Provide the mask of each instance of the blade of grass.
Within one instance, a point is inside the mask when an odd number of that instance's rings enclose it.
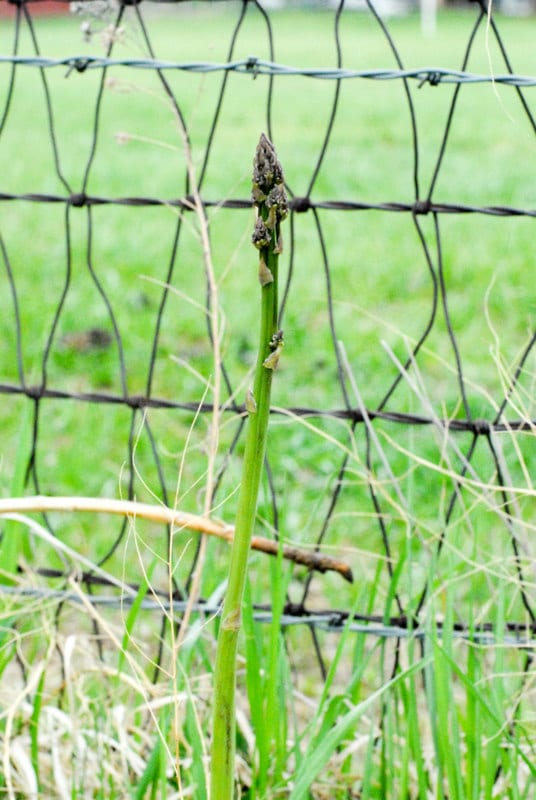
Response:
[[[466,749],[465,782],[465,797],[477,800],[481,797],[482,763],[482,749],[483,723],[481,709],[473,694],[466,690],[465,697],[465,713],[460,713],[460,722],[464,736]],[[467,676],[470,684],[477,685],[482,675],[481,664],[482,655],[477,644],[470,642],[467,649]],[[468,611],[469,617],[468,621],[469,637],[473,638],[474,626],[473,605],[470,603]]]
[[[394,678],[387,682],[356,706],[352,707],[331,728],[322,739],[318,741],[315,747],[306,754],[296,775],[294,786],[289,796],[289,800],[305,800],[308,790],[315,778],[324,767],[341,742],[350,734],[367,709],[400,683],[425,667],[430,657],[425,657],[409,667]]]
[[[2,621],[0,629],[0,679],[2,676],[4,671],[9,663],[10,663],[16,648],[16,642],[12,634],[12,626],[15,622],[17,618],[16,616],[11,616]],[[3,725],[3,719],[0,723],[0,727]]]
[[[267,663],[268,667],[265,709],[265,725],[267,725],[271,752],[271,781],[275,786],[281,781],[287,760],[287,709],[286,698],[288,694],[286,685],[287,665],[281,626],[281,619],[286,599],[286,594],[292,573],[283,570],[284,565],[281,548],[276,562],[270,562],[271,584],[272,619],[270,624]]]
[[[42,695],[47,671],[43,669],[42,673],[38,682],[34,696],[33,708],[29,723],[30,741],[30,756],[33,770],[35,774],[38,790],[41,791],[41,787],[39,765],[39,743],[38,739],[39,729],[39,722],[42,705]]]
[[[352,657],[353,665],[351,678],[347,688],[347,695],[353,704],[357,704],[362,683],[363,674],[372,655],[372,651],[366,656],[365,647],[367,638],[366,634],[355,634],[355,642]],[[381,570],[378,564],[375,577],[370,584],[364,583],[349,617],[349,623],[361,604],[366,598],[367,602],[365,614],[371,614],[379,582],[378,578]],[[338,666],[345,642],[350,632],[350,628],[348,624],[341,634],[341,643],[336,652],[335,657],[330,667],[330,671]],[[367,759],[365,772],[371,769],[373,763],[369,759],[374,749],[374,737],[371,731],[371,738],[367,752]],[[351,754],[341,766],[341,774],[350,775],[353,767]],[[369,750],[372,745],[372,750],[369,756]]]
[[[490,685],[491,690],[490,697],[495,713],[500,720],[504,716],[504,711],[510,704],[504,699],[504,685],[501,677],[504,669],[504,649],[501,645],[501,640],[504,636],[505,629],[504,608],[505,603],[504,588],[500,583],[498,591],[495,620],[495,637],[498,645],[495,650],[494,667],[494,679]],[[484,789],[485,797],[492,798],[495,792],[498,764],[503,770],[505,766],[501,751],[502,747],[500,729],[492,729],[488,721],[486,728],[486,735],[487,743],[485,747],[484,764]]]
[[[190,696],[187,703],[185,727],[185,735],[191,750],[192,758],[191,774],[195,788],[195,797],[201,800],[205,800],[207,796],[205,773],[205,768],[203,762],[203,755],[205,752],[199,728],[199,723],[195,713],[194,702],[194,698]]]
[[[450,663],[453,659],[453,592],[447,588],[445,595],[445,616],[442,627],[442,646],[441,651],[434,649],[434,673],[438,739],[439,747],[437,758],[442,765],[449,789],[449,796],[454,800],[464,797],[461,763],[462,757],[456,711],[456,707],[453,703],[453,696],[455,688]]]
[[[162,756],[162,742],[158,734],[156,740],[145,768],[138,782],[134,795],[134,800],[145,800],[147,792],[151,792],[150,796],[151,800],[155,800],[160,780],[160,763]]]
[[[397,719],[398,739],[407,742],[404,758],[403,777],[407,780],[410,755],[417,773],[418,797],[422,800],[427,800],[428,794],[428,781],[423,756],[423,744],[421,732],[419,705],[419,694],[416,685],[416,676],[409,676],[407,689],[402,682],[399,689],[403,703],[404,713],[401,720]],[[402,797],[408,795],[399,785],[398,794]]]
[[[168,733],[170,716],[169,707],[162,708],[159,729],[156,733],[156,738],[148,760],[134,792],[134,800],[146,800],[147,793],[150,792],[149,796],[150,800],[165,800],[167,793],[166,764],[166,749],[164,743]]]
[[[468,692],[474,695],[475,701],[478,702],[482,710],[490,720],[495,724],[497,731],[502,731],[503,738],[510,746],[527,767],[533,779],[536,779],[536,763],[528,757],[519,743],[510,733],[504,725],[504,721],[495,711],[479,689],[473,685],[468,677],[457,663],[444,649],[438,639],[432,639],[434,649],[441,652],[450,668],[458,677],[465,687]],[[534,752],[534,745],[530,745],[530,749]]]
[[[373,723],[370,727],[369,739],[366,754],[361,785],[361,791],[360,796],[363,800],[367,800],[371,797],[374,763],[375,737]]]
[[[361,681],[362,674],[368,659],[372,656],[365,657],[365,649],[367,638],[366,634],[356,635],[353,657],[353,663],[352,678],[347,690],[352,702],[356,704],[358,703],[362,686]],[[365,613],[368,617],[373,613],[376,596],[380,583],[380,579],[383,568],[382,562],[378,561],[374,575],[371,581],[363,586],[363,591],[368,600]]]
[[[264,717],[264,710],[263,703],[265,679],[262,669],[264,661],[260,627],[255,625],[253,617],[253,609],[250,583],[247,579],[244,594],[243,619],[246,660],[246,684],[253,729],[255,733],[256,749],[258,760],[256,786],[261,797],[266,793],[269,759],[268,737]]]
[[[337,647],[329,668],[315,714],[303,733],[298,737],[298,741],[304,741],[313,732],[307,748],[309,751],[315,748],[336,722],[340,713],[348,702],[356,704],[361,679],[370,658],[364,658],[364,648],[365,634],[359,637],[364,642],[359,651],[361,657],[355,658],[358,650],[354,648],[354,665],[351,677],[344,695],[339,694],[330,698],[330,694],[337,672],[351,629],[351,624],[354,614],[365,596],[369,595],[368,586],[364,584],[361,591],[355,601],[342,632],[339,636]],[[295,756],[296,772],[300,771],[302,763],[306,757],[296,748]],[[349,756],[347,770],[351,768],[351,760]],[[344,762],[341,766],[341,772],[345,771]],[[375,587],[371,593],[375,594]]]
[[[31,561],[31,553],[27,531],[20,532],[15,523],[8,520],[4,526],[4,533],[1,540],[0,559],[2,566],[0,577],[0,583],[11,584],[15,581],[8,576],[15,576],[20,552],[27,560]],[[21,419],[18,437],[18,443],[14,469],[10,490],[13,497],[22,496],[25,487],[27,471],[32,445],[32,434],[33,430],[32,413],[33,406],[25,404]]]
[[[329,668],[315,715],[307,727],[303,739],[311,731],[317,730],[310,741],[309,748],[314,749],[334,723],[339,713],[341,706],[348,702],[348,698],[352,698],[352,702],[356,702],[353,696],[362,676],[366,664],[366,660],[362,658],[356,662],[352,676],[344,695],[329,697],[337,673],[337,669],[344,651],[344,648],[350,632],[350,628],[353,616],[360,603],[362,596],[366,591],[366,586],[356,600],[340,636],[334,656]]]
[[[394,766],[396,762],[394,747],[396,732],[393,722],[392,696],[388,696],[383,700],[381,705],[380,728],[380,781],[381,797],[392,797],[395,793],[395,780],[396,778]],[[385,643],[382,643],[382,666],[384,662],[385,649]]]
[[[143,580],[141,581],[137,592],[124,623],[124,632],[119,653],[117,672],[117,679],[119,682],[119,676],[123,670],[125,659],[134,626],[144,600],[147,594],[150,585],[150,581],[156,562],[155,558],[150,565]]]

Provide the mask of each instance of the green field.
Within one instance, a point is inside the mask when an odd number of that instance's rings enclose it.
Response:
[[[534,603],[534,428],[481,436],[472,454],[473,433],[379,420],[370,426],[316,413],[303,419],[287,412],[272,415],[268,445],[270,475],[261,492],[257,533],[312,549],[324,526],[345,457],[348,464],[321,549],[350,563],[356,580],[346,585],[337,574],[315,575],[306,598],[308,609],[341,609],[385,620],[419,609],[422,637],[390,638],[354,632],[316,634],[329,677],[322,676],[309,629],[297,624],[281,635],[277,616],[286,600],[300,602],[307,577],[305,570],[252,554],[248,601],[273,607],[272,624],[254,625],[246,609],[239,707],[238,775],[243,798],[532,798],[535,790],[534,682],[529,670],[531,648],[514,647],[507,621],[530,625]],[[259,311],[255,253],[249,242],[254,217],[249,209],[208,208],[213,317],[207,315],[207,267],[196,213],[184,212],[169,289],[165,289],[179,215],[174,207],[73,206],[0,199],[3,250],[0,384],[42,386],[69,394],[146,395],[165,401],[225,406],[217,416],[186,410],[150,409],[145,416],[125,405],[42,398],[37,419],[32,399],[2,393],[1,496],[26,494],[135,498],[233,522],[243,440],[229,453],[240,422],[232,403],[242,404],[251,378]],[[273,406],[333,411],[346,405],[336,358],[345,352],[348,403],[376,410],[433,318],[426,341],[384,408],[436,420],[495,419],[535,325],[533,218],[451,213],[418,217],[406,212],[321,210],[294,215],[286,226],[282,284],[289,286],[283,321],[286,348],[274,381]],[[57,603],[2,594],[0,725],[5,767],[0,790],[11,797],[205,798],[215,623],[193,615],[184,645],[177,647],[177,630],[161,629],[158,611]],[[415,113],[419,160],[416,166],[408,100],[401,80],[344,79],[326,155],[311,186],[335,98],[336,82],[299,76],[266,77],[230,73],[207,162],[204,158],[224,75],[167,70],[163,73],[187,125],[193,174],[205,202],[249,198],[253,152],[261,130],[272,134],[291,194],[321,201],[411,204],[428,196],[456,86],[408,83]],[[19,65],[0,135],[0,194],[174,199],[186,196],[186,148],[173,108],[155,70],[110,67],[101,91],[102,71]],[[461,86],[432,202],[536,209],[534,130],[514,88],[490,82]],[[336,66],[335,11],[270,10],[273,56],[265,17],[251,5],[238,33],[232,59],[254,56],[301,68]],[[242,5],[222,3],[140,8],[156,58],[177,62],[225,62]],[[178,532],[169,548],[165,527],[136,520],[102,568],[125,583],[166,590],[172,576],[186,593],[197,537]],[[404,68],[461,68],[478,10],[440,13],[435,35],[423,37],[416,14],[386,21]],[[26,571],[20,586],[76,591],[79,584],[67,578],[48,580],[32,573],[37,567],[71,572],[88,567],[10,522],[3,531],[3,573],[17,561]],[[397,68],[391,45],[372,14],[343,11],[339,26],[342,66],[355,70]],[[46,57],[104,55],[113,19],[92,19],[89,43],[80,32],[81,17],[35,19],[39,52]],[[115,542],[121,524],[108,516],[58,514],[37,518],[79,556],[98,564]],[[536,19],[495,18],[516,75],[536,75]],[[492,30],[481,20],[466,70],[498,77],[507,71]],[[512,423],[536,418],[532,351],[501,418]],[[199,593],[221,597],[229,547],[210,539],[206,546]],[[111,55],[115,58],[146,58],[149,50],[134,9],[127,8]],[[492,622],[490,641],[457,639],[455,626],[476,626]],[[0,54],[13,53],[14,22],[0,19]],[[0,116],[9,95],[11,65],[0,64]],[[35,44],[23,23],[17,54],[35,56]],[[33,469],[25,482],[34,425],[39,424]],[[153,367],[156,318],[166,296]],[[523,92],[533,115],[535,88]],[[212,321],[219,346],[206,332]]]

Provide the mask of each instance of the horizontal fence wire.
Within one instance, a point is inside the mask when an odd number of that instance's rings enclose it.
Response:
[[[301,607],[297,608],[290,604],[285,606],[279,618],[279,624],[283,628],[300,625],[334,634],[340,634],[347,630],[353,633],[372,635],[380,638],[411,639],[442,638],[443,622],[436,621],[427,629],[417,625],[415,621],[405,617],[393,618],[388,624],[378,616],[353,614],[343,610],[330,609],[311,612]],[[22,588],[3,586],[0,592],[6,596],[20,600],[24,598],[63,604],[84,605],[114,609],[128,609],[136,605],[140,610],[160,613],[168,612],[177,624],[188,611],[211,619],[220,615],[221,603],[205,601],[191,604],[188,600],[170,599],[163,591],[158,599],[146,598],[139,600],[132,593],[119,596],[101,594],[96,596],[79,592],[41,588]],[[498,639],[490,622],[471,627],[458,623],[447,634],[453,638],[470,641],[480,645],[489,646],[497,645],[527,649],[536,647],[536,623],[524,625],[507,621],[504,633]],[[273,623],[272,607],[253,604],[253,621],[269,625]]]
[[[195,73],[232,72],[249,74],[254,78],[259,75],[268,76],[298,76],[324,80],[333,80],[362,79],[384,81],[411,79],[419,82],[419,89],[426,84],[437,87],[440,83],[457,85],[468,84],[494,84],[526,88],[536,86],[536,77],[507,74],[497,75],[475,74],[442,68],[422,68],[414,70],[361,70],[306,68],[300,68],[272,62],[252,56],[247,59],[220,64],[195,62],[187,63],[162,61],[155,59],[116,59],[93,56],[69,56],[57,59],[40,56],[0,56],[0,65],[8,64],[42,68],[68,67],[66,74],[67,78],[72,71],[84,72],[88,69],[103,69],[111,67],[126,67],[132,69],[171,70]]]
[[[385,624],[383,620],[377,617],[347,614],[349,612],[333,610],[310,612],[288,605],[280,616],[279,623],[283,629],[298,625],[302,625],[329,633],[340,634],[347,631],[375,636],[384,639],[421,639],[437,637],[441,639],[443,624],[437,621],[429,631],[414,625],[413,621],[405,618],[394,619],[392,624]],[[192,604],[187,600],[170,600],[164,595],[156,600],[145,597],[140,601],[129,595],[118,597],[102,594],[97,596],[56,589],[18,588],[3,585],[0,592],[6,596],[21,599],[25,598],[64,604],[99,606],[113,609],[130,608],[135,604],[141,611],[171,612],[171,617],[178,623],[187,611],[209,618],[218,617],[221,610],[221,603],[200,602]],[[497,645],[530,649],[536,647],[536,631],[536,624],[523,626],[515,623],[506,623],[506,631],[499,639],[494,633],[492,625],[488,623],[471,629],[459,623],[447,634],[455,639],[461,639],[487,646]],[[273,623],[273,609],[253,604],[253,621],[269,625]]]
[[[15,331],[10,375],[0,375],[0,395],[31,401],[31,441],[26,465],[27,491],[53,487],[46,448],[53,448],[57,434],[47,408],[59,409],[62,401],[123,410],[124,488],[129,500],[143,489],[135,466],[139,431],[143,427],[148,458],[156,477],[158,501],[170,506],[172,494],[163,456],[165,438],[152,411],[214,415],[214,404],[202,397],[164,395],[157,380],[158,360],[175,285],[181,287],[180,261],[187,222],[192,215],[251,210],[251,200],[245,196],[208,198],[211,160],[227,96],[238,89],[228,81],[233,74],[254,79],[265,88],[258,122],[276,142],[284,137],[284,125],[277,129],[273,109],[281,79],[307,78],[311,85],[331,85],[332,97],[323,101],[328,114],[305,193],[294,193],[289,179],[290,228],[288,254],[288,277],[281,309],[281,325],[293,300],[300,249],[295,229],[308,218],[324,280],[324,303],[332,360],[332,379],[338,403],[325,408],[302,405],[273,406],[273,419],[345,422],[345,439],[335,445],[324,488],[326,500],[311,524],[310,540],[318,551],[327,545],[341,506],[348,512],[347,488],[354,478],[351,448],[361,449],[366,499],[388,580],[394,585],[388,613],[362,615],[343,609],[318,610],[319,580],[309,573],[289,592],[280,622],[282,628],[305,624],[311,631],[322,673],[326,672],[315,631],[352,632],[393,639],[442,634],[441,619],[427,625],[427,601],[434,591],[433,576],[424,570],[417,593],[396,588],[393,572],[396,561],[388,520],[394,508],[407,514],[408,531],[418,539],[419,524],[378,442],[377,424],[394,425],[402,431],[431,427],[452,450],[451,464],[439,460],[438,471],[449,472],[441,491],[442,526],[425,548],[436,565],[445,557],[449,534],[467,487],[477,487],[508,541],[512,568],[504,580],[516,597],[516,617],[508,617],[499,636],[491,618],[473,623],[455,622],[449,635],[486,645],[496,643],[528,649],[535,645],[536,605],[527,563],[533,554],[519,530],[525,522],[515,486],[511,484],[500,436],[518,437],[535,434],[536,419],[512,401],[530,370],[536,338],[532,330],[518,349],[515,365],[486,409],[486,418],[474,413],[449,295],[443,251],[445,221],[462,217],[493,218],[493,224],[504,225],[516,218],[529,223],[536,215],[536,208],[499,203],[441,202],[436,196],[461,92],[470,87],[501,87],[514,93],[532,136],[536,130],[531,93],[536,77],[515,74],[495,18],[484,3],[477,3],[460,71],[432,66],[406,70],[388,28],[370,1],[366,12],[379,28],[396,68],[350,69],[343,66],[340,22],[349,12],[342,0],[335,11],[332,37],[336,51],[335,66],[314,68],[286,65],[275,61],[270,13],[254,0],[233,8],[236,19],[229,41],[227,61],[178,62],[159,58],[141,4],[104,5],[114,31],[120,30],[127,12],[141,39],[146,55],[141,58],[115,58],[116,39],[110,36],[104,55],[43,56],[38,39],[39,22],[32,14],[38,3],[17,2],[11,54],[0,55],[0,68],[9,72],[0,119],[0,150],[17,98],[16,79],[34,72],[46,111],[46,129],[52,154],[54,178],[64,190],[49,193],[39,186],[15,190],[0,179],[0,201],[3,209],[62,207],[65,243],[59,299],[45,323],[46,333],[39,360],[40,381],[24,362],[23,298],[18,287],[22,267],[6,228],[0,240]],[[387,370],[374,404],[365,403],[340,343],[339,307],[332,297],[336,273],[328,219],[359,210],[406,216],[431,285],[429,314],[411,340],[410,353],[397,360],[395,374]],[[170,83],[177,73],[218,77],[220,81],[198,168],[198,197],[192,194],[191,175],[183,164],[183,184],[176,197],[93,192],[107,76],[117,69],[151,71],[189,141],[190,132],[179,92]],[[361,81],[399,85],[406,107],[414,196],[409,201],[317,198],[320,173],[331,152],[336,122],[346,113],[340,87]],[[171,245],[167,244],[160,297],[152,321],[149,357],[139,366],[142,392],[130,391],[134,369],[125,354],[128,343],[113,295],[113,282],[99,272],[94,251],[99,232],[96,216],[100,209],[174,210]],[[75,236],[82,235],[87,274],[106,311],[108,335],[92,331],[88,343],[76,345],[83,352],[115,347],[119,390],[75,388],[65,378],[63,387],[51,366],[54,353],[74,347],[59,332],[73,288]],[[92,133],[81,182],[65,178],[57,112],[49,83],[57,67],[65,70],[67,87],[88,70],[100,76],[91,118]],[[453,355],[456,401],[450,413],[425,401],[411,381],[442,314],[443,335]],[[231,493],[229,465],[240,446],[244,413],[239,377],[226,354],[220,365],[226,397],[217,409],[238,422],[221,462],[211,496],[211,506],[217,507],[221,493]],[[415,101],[453,89],[427,192],[419,170],[424,132],[418,127]],[[220,602],[188,601],[199,553],[198,546],[173,601],[165,591],[143,600],[142,609],[182,615],[187,609],[206,616],[217,615]],[[249,11],[262,16],[271,58],[235,58],[236,41]],[[503,62],[504,73],[486,74],[467,71],[475,36],[487,26]],[[267,525],[277,537],[285,510],[277,485],[278,455],[270,451],[267,463]],[[81,596],[72,590],[1,586],[2,595],[79,604]],[[129,531],[126,520],[109,539],[107,550],[98,556],[98,567],[112,562]],[[133,602],[128,593],[118,598],[103,594],[84,594],[87,604],[115,607]],[[422,402],[417,412],[392,406],[406,384]],[[40,565],[35,572],[43,579],[68,580],[69,568],[57,570]],[[271,605],[256,604],[254,617],[259,623],[273,620]],[[20,32],[25,27],[35,53],[20,55]],[[95,587],[90,572],[76,578],[82,587]],[[205,305],[207,318],[213,311],[208,284]],[[45,524],[60,537],[56,521],[45,516]],[[349,226],[364,216],[343,215]],[[355,331],[345,331],[350,339],[361,336],[357,322]],[[120,250],[124,232],[117,231],[117,245]],[[213,331],[208,331],[207,342],[213,346]],[[459,433],[459,445],[447,437]],[[384,489],[389,481],[392,497]]]
[[[333,200],[313,202],[310,198],[295,197],[289,200],[289,209],[297,213],[303,213],[309,210],[356,211],[378,211],[403,212],[423,216],[429,214],[479,214],[487,216],[510,217],[536,217],[536,210],[519,208],[508,206],[482,206],[418,201],[412,204],[392,202],[372,203]],[[61,203],[75,207],[113,205],[139,207],[161,206],[175,208],[185,211],[192,211],[192,201],[191,197],[181,198],[125,197],[116,198],[74,194],[66,197],[58,195],[0,193],[0,201],[25,201],[35,203]],[[204,208],[239,209],[250,209],[254,206],[249,199],[224,199],[218,200],[202,200]]]
[[[496,422],[485,419],[457,419],[428,417],[407,413],[355,408],[326,409],[289,406],[285,408],[271,407],[271,415],[278,416],[319,418],[323,417],[346,420],[358,424],[377,419],[404,425],[433,426],[453,432],[469,432],[481,437],[494,432],[524,431],[533,433],[536,428],[536,420],[524,419]],[[22,386],[4,384],[0,384],[0,394],[13,395],[21,395],[34,400],[41,399],[72,400],[84,403],[123,405],[136,410],[151,409],[173,409],[205,414],[213,413],[213,406],[207,403],[183,402],[175,402],[164,398],[128,395],[113,395],[105,393],[79,393],[56,390],[40,386]],[[235,404],[219,407],[222,413],[234,414],[242,417],[246,415],[245,404]]]

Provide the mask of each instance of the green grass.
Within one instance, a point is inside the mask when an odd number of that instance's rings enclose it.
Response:
[[[392,561],[391,576],[369,487],[364,428],[333,419],[272,417],[268,445],[282,536],[306,547],[317,540],[344,454],[350,454],[339,502],[324,539],[326,551],[350,561],[357,580],[352,588],[332,574],[313,579],[309,607],[354,609],[360,614],[396,615],[396,594],[404,607],[414,607],[428,579],[425,642],[403,641],[397,665],[394,642],[347,630],[343,635],[317,631],[329,678],[321,678],[309,631],[300,625],[281,633],[277,620],[286,596],[300,600],[305,572],[253,553],[239,675],[238,774],[246,798],[530,798],[534,790],[534,722],[531,679],[524,676],[525,654],[506,643],[505,619],[526,620],[501,494],[465,481],[439,558],[436,548],[456,479],[471,436],[377,422],[371,452],[372,475],[386,525]],[[2,793],[12,780],[21,797],[33,774],[43,797],[57,795],[61,785],[74,797],[205,797],[216,622],[194,619],[178,655],[174,636],[165,631],[159,681],[152,683],[160,623],[141,603],[148,584],[166,588],[170,558],[162,528],[138,519],[105,569],[142,586],[132,610],[65,606],[57,623],[58,602],[2,596],[0,639],[0,737],[13,756],[0,781]],[[359,392],[370,409],[379,403],[431,314],[432,283],[414,223],[408,214],[321,211],[337,336],[342,341]],[[469,405],[474,416],[491,418],[535,324],[533,220],[444,214],[440,220],[447,300],[464,368]],[[512,89],[487,84],[462,87],[444,162],[432,197],[439,202],[534,207],[534,135]],[[105,206],[92,209],[92,264],[119,326],[130,394],[145,393],[155,320],[173,244],[176,211]],[[310,196],[318,200],[415,201],[408,104],[400,82],[343,81],[332,141]],[[96,158],[89,174],[88,193],[106,196],[182,197],[184,190],[184,150],[173,114],[153,73],[119,68],[108,73],[117,83],[104,91]],[[36,464],[42,493],[115,497],[128,494],[128,440],[133,416],[127,408],[53,400],[42,403]],[[294,270],[283,324],[286,343],[272,401],[277,406],[343,407],[326,298],[326,277],[314,221],[311,213],[295,216]],[[39,383],[44,348],[66,279],[65,207],[16,201],[1,203],[1,232],[17,287],[26,381]],[[184,220],[171,294],[165,310],[152,394],[172,400],[201,402],[215,369],[204,313],[206,282],[194,214]],[[88,347],[78,335],[94,327],[113,334],[109,312],[87,267],[87,209],[70,209],[72,256],[70,285],[48,362],[48,386],[67,391],[122,393],[117,343]],[[211,244],[221,309],[223,358],[240,404],[252,372],[257,324],[256,263],[250,244],[250,211],[209,210]],[[0,139],[0,192],[66,193],[55,173],[40,76],[35,68],[18,68],[12,107]],[[252,155],[266,118],[267,78],[231,75],[202,189],[204,198],[248,197]],[[332,82],[280,76],[274,82],[272,133],[293,194],[307,192],[336,90]],[[206,488],[208,417],[156,409],[148,414],[168,495],[181,509],[202,513]],[[146,14],[157,57],[181,61],[224,61],[240,6],[213,4]],[[89,155],[99,74],[47,70],[62,170],[74,193],[80,191]],[[453,353],[441,309],[424,350],[388,405],[393,410],[463,418]],[[436,36],[424,39],[416,16],[388,21],[405,67],[460,67],[475,13],[440,13]],[[301,66],[334,66],[333,11],[271,11],[277,62]],[[533,434],[528,432],[493,437],[519,505],[510,507],[531,602],[534,592],[530,545],[535,506]],[[427,195],[454,87],[410,84],[418,123],[420,196]],[[200,168],[222,77],[167,72],[191,134],[194,164]],[[21,492],[31,402],[2,395],[1,496]],[[392,53],[372,17],[346,12],[340,21],[343,65],[355,69],[395,67]],[[106,554],[120,526],[106,518],[51,515],[57,537],[95,563]],[[65,569],[62,559],[17,522],[4,527],[2,567],[11,574],[14,561]],[[37,20],[40,51],[48,56],[103,52],[99,37],[84,44],[75,18]],[[534,75],[536,20],[497,19],[516,73]],[[5,309],[0,320],[0,381],[18,383],[14,309],[5,269],[0,280]],[[151,447],[138,414],[134,426],[137,499],[163,496]],[[250,8],[233,57],[269,56],[265,22]],[[218,590],[227,572],[228,546],[209,542],[200,590],[205,598]],[[242,446],[225,469],[214,516],[233,522]],[[532,355],[505,416],[534,418],[534,359]],[[496,45],[481,26],[468,70],[504,73]],[[498,644],[467,642],[454,637],[455,623],[493,621]],[[172,556],[176,579],[183,587],[196,541],[176,533]],[[146,55],[130,8],[117,56]],[[495,481],[489,450],[481,439],[472,463],[481,484]],[[223,464],[238,423],[232,414],[222,416],[216,467]],[[259,498],[258,533],[269,535],[275,520],[267,482]],[[274,603],[274,622],[264,627],[252,621],[251,603]],[[0,52],[11,52],[12,25],[0,21]],[[436,264],[432,219],[418,218]],[[284,286],[289,264],[288,229],[280,276]],[[0,66],[1,86],[6,88],[10,67]],[[26,31],[19,52],[33,52]],[[95,616],[102,636],[102,652],[96,646]]]

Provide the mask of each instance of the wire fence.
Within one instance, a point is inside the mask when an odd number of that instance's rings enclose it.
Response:
[[[339,589],[338,578],[294,568],[280,626],[307,625],[323,674],[326,669],[317,632],[350,630],[384,638],[422,637],[429,624],[441,635],[443,621],[434,613],[446,583],[460,587],[452,633],[462,639],[532,649],[536,630],[532,535],[534,528],[534,289],[532,282],[534,197],[524,187],[536,125],[532,93],[536,78],[515,72],[499,23],[484,3],[474,3],[460,68],[406,67],[401,47],[371,2],[366,20],[391,68],[358,68],[359,57],[345,44],[357,17],[341,3],[330,15],[329,66],[291,66],[276,60],[280,19],[254,0],[237,5],[209,4],[226,56],[192,62],[159,55],[161,20],[148,3],[103,4],[77,4],[81,16],[64,19],[65,41],[57,42],[34,12],[38,3],[16,2],[14,21],[1,23],[3,96],[0,118],[3,290],[1,393],[4,399],[3,493],[108,496],[143,499],[232,520],[245,408],[243,398],[252,355],[249,331],[256,315],[246,295],[250,209],[247,174],[256,135],[266,129],[286,169],[290,215],[284,259],[287,273],[279,318],[288,342],[277,384],[259,524],[269,535],[347,560],[358,588]],[[119,581],[112,597],[109,582],[86,567],[75,576],[88,604],[125,605],[142,582],[143,569],[130,561],[131,524],[72,520],[46,513],[41,522],[58,540],[65,539]],[[181,552],[171,598],[162,573],[159,599],[145,599],[143,607],[170,623],[188,611],[213,617],[221,599],[225,545],[214,545],[209,576],[201,580],[201,598],[190,596],[203,549],[197,541]],[[21,564],[20,587],[1,586],[4,595],[80,603],[71,587],[49,588],[45,581],[72,581],[70,559],[30,546]],[[203,270],[197,226],[205,220],[217,262],[226,330],[210,327],[217,309],[209,275]],[[382,102],[399,106],[400,131],[384,130],[373,116],[374,93],[389,85]],[[221,427],[209,495],[199,498],[207,473],[207,437],[215,414]],[[256,559],[264,600],[255,599],[255,620],[272,621],[267,572]],[[479,40],[492,50],[500,70],[467,69]],[[239,54],[253,17],[268,58]],[[172,19],[184,51],[199,19],[193,12]],[[84,49],[104,47],[104,54],[54,54],[78,39],[83,12]],[[214,334],[220,341],[221,396],[215,400]],[[169,525],[156,532],[162,560],[173,545]],[[470,173],[449,156],[465,142],[470,152]],[[497,187],[496,174],[514,170],[520,186]],[[374,583],[378,593],[368,592],[356,611],[359,587]],[[499,138],[492,134],[506,125],[513,151]],[[141,49],[142,57],[115,55],[123,47]],[[391,188],[396,199],[378,199],[378,186]],[[495,271],[502,295],[489,300]],[[476,260],[493,262],[488,270],[471,269]],[[478,89],[487,92],[482,107],[471,94]],[[359,122],[349,139],[348,117]],[[462,116],[470,132],[456,128]]]
[[[255,78],[259,75],[272,76],[299,76],[329,80],[360,79],[382,80],[398,80],[408,78],[419,80],[419,89],[426,83],[437,87],[440,83],[453,84],[473,84],[488,83],[526,88],[536,86],[535,77],[510,74],[498,75],[475,74],[443,68],[407,70],[392,70],[382,69],[372,70],[322,69],[302,69],[268,61],[252,56],[242,60],[218,64],[195,62],[186,63],[163,61],[156,59],[116,59],[94,56],[70,56],[58,59],[36,56],[0,56],[0,63],[46,68],[63,66],[68,68],[66,76],[70,75],[71,71],[84,72],[88,69],[100,69],[123,66],[134,69],[167,70],[176,70],[195,73],[228,72],[246,73]]]

